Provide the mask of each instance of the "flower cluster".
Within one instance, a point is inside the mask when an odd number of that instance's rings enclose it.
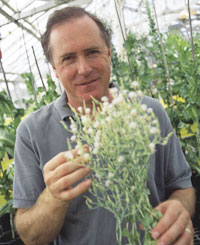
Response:
[[[160,133],[159,123],[152,109],[147,107],[147,105],[142,103],[143,97],[141,91],[136,91],[137,83],[133,82],[134,91],[129,92],[115,88],[111,89],[113,99],[110,104],[107,97],[102,97],[100,102],[94,100],[94,108],[92,112],[87,108],[78,107],[78,112],[74,111],[76,119],[72,121],[70,130],[72,133],[71,141],[75,141],[81,150],[85,143],[89,146],[90,152],[90,157],[88,156],[89,165],[95,174],[93,176],[91,192],[95,199],[91,199],[87,197],[87,203],[89,207],[103,207],[113,213],[116,219],[117,227],[117,240],[121,245],[122,236],[126,236],[129,244],[135,244],[140,241],[137,224],[138,222],[142,223],[146,231],[146,240],[151,239],[148,235],[159,216],[152,208],[148,200],[149,191],[147,187],[147,183],[149,164],[149,158],[155,151],[157,144],[164,144],[164,139],[161,138]],[[131,222],[131,229],[122,229],[121,224],[126,223],[125,227],[129,227]],[[143,243],[146,244],[154,244],[152,243]]]

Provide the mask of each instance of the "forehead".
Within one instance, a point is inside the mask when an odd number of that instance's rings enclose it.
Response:
[[[90,45],[107,45],[102,37],[102,33],[97,25],[91,18],[87,16],[83,16],[83,17],[73,19],[54,26],[51,32],[50,37],[50,46],[52,54],[56,51],[63,49],[63,48],[70,49],[84,48],[84,43],[86,45],[85,46]]]

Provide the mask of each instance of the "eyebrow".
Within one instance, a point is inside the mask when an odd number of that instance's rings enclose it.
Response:
[[[66,53],[60,56],[61,61],[62,59],[63,58],[67,56],[74,55],[77,53],[75,52],[68,52],[70,53]],[[86,52],[94,49],[101,49],[97,46],[93,46],[91,47],[86,49],[82,52]]]

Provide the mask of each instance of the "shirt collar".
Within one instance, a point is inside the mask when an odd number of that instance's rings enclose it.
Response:
[[[65,90],[61,95],[61,96],[57,98],[54,104],[56,109],[62,120],[66,119],[68,117],[72,117],[73,115],[73,113],[70,108],[68,104],[68,101],[67,96],[65,92]]]
[[[69,117],[73,117],[74,113],[72,112],[68,103],[68,99],[65,91],[60,95],[61,96],[57,98],[54,103],[56,109],[62,120],[64,120]],[[115,84],[111,82],[109,85],[109,88],[116,87],[118,88],[119,87]]]

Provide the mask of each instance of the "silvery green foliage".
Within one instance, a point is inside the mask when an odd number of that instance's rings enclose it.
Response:
[[[150,193],[147,187],[147,180],[150,156],[154,153],[156,144],[166,144],[169,136],[164,139],[161,138],[159,124],[151,108],[147,108],[146,104],[141,104],[143,96],[141,91],[135,91],[130,92],[124,91],[120,92],[115,88],[111,90],[113,99],[110,104],[107,97],[102,97],[101,102],[94,101],[93,111],[85,107],[78,107],[78,112],[74,111],[76,120],[72,120],[70,130],[73,134],[70,141],[75,141],[79,150],[79,155],[89,161],[89,165],[94,174],[92,178],[92,186],[90,190],[96,201],[91,200],[87,197],[87,204],[89,208],[102,207],[112,212],[116,219],[116,234],[118,243],[121,244],[123,236],[127,237],[128,244],[155,244],[151,238],[150,231],[162,215],[151,208],[148,197]],[[138,222],[142,224],[145,230],[145,237],[143,242],[141,243],[137,225]],[[85,143],[89,146],[90,154],[84,153],[83,146]],[[124,221],[126,228],[122,230],[121,225]],[[136,82],[133,82],[133,88],[137,87]],[[70,149],[72,143],[68,142]]]

